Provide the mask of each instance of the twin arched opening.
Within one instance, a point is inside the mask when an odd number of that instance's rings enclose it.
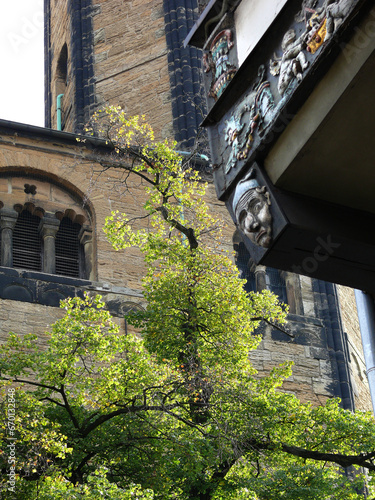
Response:
[[[9,173],[0,175],[0,212],[1,264],[2,266],[43,272],[76,278],[89,279],[94,279],[93,269],[92,214],[87,208],[83,208],[83,201],[67,188],[39,175],[35,177],[26,174]]]

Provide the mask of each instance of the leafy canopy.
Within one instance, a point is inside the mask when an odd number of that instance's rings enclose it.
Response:
[[[108,217],[105,232],[117,250],[136,245],[144,255],[146,272],[143,282],[146,310],[128,315],[127,320],[138,332],[123,333],[108,312],[100,296],[68,299],[62,303],[66,315],[53,325],[44,344],[34,335],[20,336],[12,333],[0,349],[0,370],[3,390],[0,462],[3,472],[9,470],[8,453],[7,401],[10,386],[15,387],[17,414],[14,424],[17,442],[16,487],[10,491],[7,475],[2,476],[2,498],[85,498],[189,500],[359,499],[364,477],[343,474],[344,467],[375,469],[375,427],[371,414],[345,412],[334,398],[319,408],[300,403],[294,395],[280,391],[283,382],[291,373],[291,362],[275,367],[267,377],[260,377],[249,361],[248,352],[260,343],[256,328],[262,320],[280,327],[286,322],[287,309],[269,292],[247,294],[229,255],[223,250],[222,221],[210,213],[204,197],[206,187],[197,174],[175,151],[175,144],[155,141],[150,127],[139,117],[128,118],[119,108],[112,107],[94,116],[89,132],[103,135],[114,146],[111,157],[97,156],[102,169],[118,169],[125,189],[137,177],[144,185],[145,201],[136,217],[116,212]]]

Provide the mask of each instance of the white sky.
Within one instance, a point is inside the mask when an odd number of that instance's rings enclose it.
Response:
[[[44,127],[44,51],[43,0],[0,0],[0,67],[2,71],[0,82],[0,118]]]

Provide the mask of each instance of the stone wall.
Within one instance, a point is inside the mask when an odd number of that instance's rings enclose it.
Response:
[[[164,14],[162,0],[138,0],[134,2],[119,0],[97,0],[93,19],[94,39],[94,69],[96,81],[96,97],[98,104],[107,103],[120,106],[132,115],[145,115],[147,120],[151,123],[158,138],[173,137],[170,85],[170,79],[168,70],[167,51],[164,28]]]
[[[57,79],[59,54],[66,42],[68,51],[68,76],[63,99],[63,123],[65,131],[78,131],[84,123],[78,124],[83,118],[87,121],[93,110],[108,104],[120,106],[131,115],[144,115],[152,125],[159,139],[176,138],[182,148],[192,147],[198,126],[203,117],[202,110],[203,103],[200,88],[200,66],[201,54],[194,48],[183,48],[183,40],[193,23],[194,11],[191,5],[175,1],[168,4],[169,11],[167,18],[162,0],[139,0],[135,2],[119,0],[98,0],[94,3],[83,2],[81,8],[58,0],[49,0],[51,19],[47,54],[49,58],[48,89],[51,111],[50,126],[56,127],[56,96],[61,85]],[[83,39],[81,46],[77,41],[80,35]],[[189,19],[184,21],[187,14]]]
[[[87,89],[97,106],[107,103],[121,106],[130,114],[144,114],[155,130],[158,138],[176,137],[176,117],[173,107],[176,97],[171,94],[178,88],[176,75],[183,70],[174,64],[182,54],[177,46],[180,41],[172,34],[181,28],[182,2],[169,1],[170,16],[165,16],[162,0],[95,0],[90,11],[82,9],[81,16],[92,25],[91,39],[86,32],[86,47],[92,47],[92,68],[96,84]],[[290,307],[290,328],[296,336],[291,340],[279,332],[263,327],[264,339],[259,349],[249,355],[260,373],[268,373],[272,367],[283,361],[292,360],[295,364],[292,376],[285,385],[285,389],[294,392],[304,401],[322,402],[328,397],[342,393],[337,388],[341,385],[346,397],[350,381],[341,381],[339,374],[342,364],[348,363],[355,402],[358,408],[370,408],[358,327],[354,319],[352,292],[340,290],[341,316],[331,312],[336,298],[332,293],[316,286],[309,277],[284,273]],[[116,253],[106,240],[102,230],[105,216],[113,209],[125,210],[130,215],[138,212],[143,196],[143,185],[134,181],[131,194],[123,192],[117,182],[117,173],[108,172],[97,181],[93,177],[90,162],[82,161],[80,148],[49,145],[45,156],[33,149],[28,153],[9,149],[0,159],[0,165],[23,165],[31,161],[31,167],[54,174],[80,188],[81,195],[86,192],[95,216],[95,238],[94,245],[96,290],[108,293],[107,301],[118,309],[124,301],[142,303],[140,292],[143,269],[142,258],[136,249]],[[76,63],[73,52],[79,46],[73,43],[76,34],[71,31],[76,20],[68,18],[67,2],[60,0],[50,0],[52,12],[51,23],[51,90],[57,69],[57,56],[66,41],[68,48],[68,81],[64,106],[77,106],[73,71]],[[234,227],[223,204],[217,201],[214,186],[210,184],[207,197],[211,208],[228,222],[223,246],[231,251]],[[73,130],[73,122],[67,121],[65,130]],[[332,340],[332,331],[338,336],[338,344]],[[344,342],[342,329],[348,334]],[[185,69],[191,64],[184,59]],[[90,71],[88,57],[86,70]],[[173,40],[166,39],[166,32]],[[349,345],[349,354],[344,348]],[[55,112],[52,104],[52,117]]]
[[[293,361],[293,374],[284,384],[283,389],[294,393],[302,401],[317,404],[323,403],[326,399],[335,396],[344,397],[346,394],[344,386],[341,393],[338,389],[344,384],[350,385],[353,392],[355,408],[359,410],[371,411],[372,407],[364,361],[354,294],[353,290],[346,287],[338,286],[340,306],[338,317],[342,319],[343,335],[347,341],[342,347],[336,343],[327,335],[329,326],[324,319],[324,314],[319,314],[319,308],[328,309],[327,298],[325,294],[318,298],[311,279],[307,277],[294,275],[294,279],[300,281],[300,287],[295,288],[296,300],[302,304],[301,314],[289,314],[286,329],[294,335],[293,339],[267,325],[260,326],[260,330],[263,336],[263,340],[257,350],[250,352],[249,357],[260,374],[268,374],[272,368],[285,361]],[[339,372],[344,370],[342,364],[347,359],[348,382],[343,381]],[[348,347],[347,357],[342,350]]]
[[[3,181],[0,185],[0,192],[7,206],[12,207],[12,197],[19,203],[31,203],[37,207],[44,206],[50,211],[59,210],[62,204],[73,207],[77,213],[89,213],[93,236],[93,279],[85,280],[11,268],[0,268],[0,339],[5,339],[9,331],[22,334],[34,333],[39,335],[43,346],[43,334],[64,312],[58,308],[60,300],[66,297],[82,296],[84,292],[102,295],[112,313],[117,316],[121,329],[125,329],[124,316],[129,309],[138,308],[145,306],[141,290],[141,278],[144,272],[143,258],[136,249],[116,252],[106,239],[103,230],[105,219],[113,208],[130,213],[138,209],[144,198],[144,187],[138,182],[132,182],[132,192],[119,192],[118,175],[112,173],[97,177],[93,171],[100,172],[100,166],[87,157],[93,157],[93,150],[77,142],[74,136],[67,135],[64,141],[47,131],[33,134],[22,130],[13,134],[0,130],[0,176]],[[30,175],[36,187],[36,194],[24,193],[23,184]]]
[[[74,115],[73,111],[75,104],[75,82],[74,69],[72,65],[72,49],[71,42],[72,38],[71,25],[71,20],[68,11],[68,3],[64,0],[50,0],[50,7],[51,16],[50,23],[53,28],[50,41],[50,46],[45,49],[49,52],[51,60],[51,66],[50,70],[51,74],[50,88],[45,90],[50,91],[51,113],[51,122],[50,127],[57,128],[57,96],[62,93],[64,94],[62,101],[62,118],[63,130],[68,131],[73,131],[74,127]],[[65,82],[58,78],[59,72],[58,64],[65,43],[67,47],[67,78]]]
[[[1,135],[0,140],[0,172],[3,176],[7,171],[23,173],[37,177],[43,175],[45,179],[58,183],[61,189],[65,188],[74,193],[80,202],[84,204],[92,215],[93,243],[94,250],[93,269],[93,279],[102,282],[110,282],[112,285],[140,289],[140,278],[143,272],[143,261],[138,251],[133,249],[117,253],[108,242],[103,231],[105,219],[115,209],[130,213],[137,211],[144,198],[144,192],[143,185],[137,181],[132,182],[131,193],[124,190],[120,196],[119,174],[111,172],[99,177],[99,182],[96,176],[101,170],[100,166],[85,158],[86,154],[92,153],[76,143],[74,135],[68,142],[51,142],[38,138],[18,137],[16,144],[13,137]],[[24,202],[30,201],[36,205],[42,204],[46,195],[41,189],[39,198],[38,181],[36,195],[23,193]]]
[[[294,393],[303,402],[311,401],[314,405],[324,403],[326,399],[334,395],[335,376],[328,350],[323,321],[317,317],[314,294],[311,279],[306,277],[294,275],[294,281],[300,280],[300,286],[295,291],[296,301],[301,304],[300,314],[289,314],[288,323],[285,329],[295,337],[291,338],[286,334],[276,330],[268,325],[261,327],[264,339],[257,350],[250,353],[250,359],[260,374],[268,374],[272,368],[284,362],[293,361],[293,373],[283,385],[283,390]]]
[[[362,345],[355,297],[353,289],[339,285],[338,290],[339,298],[341,306],[341,314],[344,330],[347,334],[350,354],[350,371],[352,379],[353,388],[356,400],[356,408],[363,410],[371,410],[371,400],[369,392],[368,383]]]

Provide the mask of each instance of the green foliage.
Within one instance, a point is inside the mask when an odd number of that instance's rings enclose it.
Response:
[[[119,108],[110,108],[94,118],[93,127],[114,144],[113,157],[102,162],[143,180],[147,197],[142,211],[136,218],[114,212],[108,219],[105,230],[110,241],[118,249],[136,245],[144,254],[147,270],[143,283],[147,310],[129,314],[127,320],[141,332],[122,334],[99,296],[69,299],[62,303],[66,315],[54,324],[43,340],[31,335],[21,336],[11,333],[7,342],[0,347],[0,372],[3,385],[0,465],[4,473],[9,469],[9,437],[7,397],[11,386],[15,387],[16,491],[10,491],[6,473],[1,477],[2,498],[58,499],[83,498],[190,500],[359,499],[363,476],[345,477],[342,466],[357,466],[374,470],[375,428],[372,416],[364,413],[353,414],[341,409],[337,399],[317,408],[299,402],[295,396],[280,391],[283,381],[291,375],[291,363],[280,364],[266,377],[259,377],[248,359],[248,351],[256,348],[260,340],[255,330],[262,319],[278,325],[285,324],[287,309],[269,292],[246,294],[229,255],[222,250],[221,221],[210,215],[203,200],[205,186],[176,153],[174,144],[155,142],[150,127],[140,118],[128,119]]]
[[[55,471],[49,471],[52,473],[27,485],[25,481],[17,483],[14,493],[10,493],[3,490],[3,496],[0,498],[9,498],[23,500],[26,498],[30,499],[47,500],[68,500],[84,498],[86,500],[154,500],[154,493],[149,489],[144,490],[140,485],[129,485],[126,489],[120,488],[114,483],[109,481],[106,476],[107,470],[99,467],[96,471],[88,475],[84,484],[73,484],[62,475]]]

